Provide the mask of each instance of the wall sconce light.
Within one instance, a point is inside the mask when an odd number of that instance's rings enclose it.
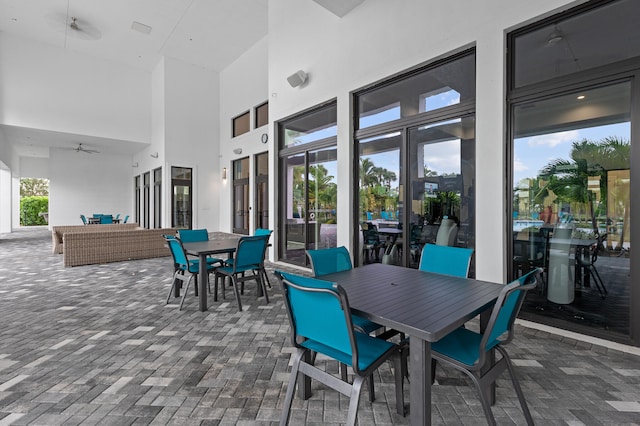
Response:
[[[242,154],[243,150],[242,152],[242,148],[237,148],[233,149],[233,152],[238,155]]]
[[[227,169],[225,166],[222,171],[222,179],[225,180],[227,179]]]
[[[132,167],[135,168],[136,168],[140,165],[139,164],[138,162],[134,162],[136,163],[132,163]]]
[[[156,158],[156,160],[159,156],[159,153],[157,152],[153,152],[155,153],[151,153],[150,155],[152,158]]]

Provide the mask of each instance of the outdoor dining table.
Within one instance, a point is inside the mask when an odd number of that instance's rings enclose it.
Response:
[[[231,259],[237,247],[239,238],[228,238],[224,239],[218,239],[196,242],[182,243],[187,254],[199,257],[199,311],[207,311],[207,299],[208,279],[207,264],[206,260],[207,256],[215,254],[228,254]]]
[[[494,305],[503,286],[499,284],[426,272],[398,266],[376,263],[333,274],[323,275],[321,279],[338,283],[346,290],[350,306],[353,312],[377,323],[410,336],[410,419],[412,425],[431,425],[431,343],[437,341],[456,329],[475,316],[485,312]],[[489,321],[486,314],[481,317],[481,322]],[[302,389],[307,388],[306,384],[298,387]],[[301,394],[304,398],[304,389]]]

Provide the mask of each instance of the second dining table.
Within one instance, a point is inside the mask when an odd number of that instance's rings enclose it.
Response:
[[[207,311],[207,292],[209,281],[206,258],[210,255],[219,254],[226,254],[231,258],[237,247],[239,237],[235,238],[216,239],[204,241],[183,243],[183,246],[187,254],[199,257],[199,311]]]
[[[321,276],[323,280],[339,283],[346,291],[353,312],[372,321],[410,336],[410,419],[412,425],[431,425],[431,343],[439,340],[462,325],[467,321],[493,307],[503,286],[499,284],[426,272],[419,270],[384,264],[372,264],[350,270]]]

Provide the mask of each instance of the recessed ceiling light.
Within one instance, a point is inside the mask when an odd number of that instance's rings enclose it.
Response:
[[[584,95],[581,95],[577,96],[577,98],[578,100],[582,100],[586,98],[586,96]]]
[[[136,21],[132,21],[131,29],[147,35],[151,33],[152,29],[152,27],[141,23]]]

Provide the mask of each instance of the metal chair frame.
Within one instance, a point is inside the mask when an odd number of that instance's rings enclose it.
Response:
[[[491,425],[497,424],[491,410],[490,395],[491,386],[505,369],[508,371],[528,426],[534,424],[511,360],[503,346],[510,342],[514,338],[513,325],[528,290],[535,288],[543,270],[539,268],[534,270],[505,286],[497,300],[485,330],[482,334],[463,328],[458,329],[432,345],[432,357],[461,371],[471,378],[479,395],[487,422]],[[502,354],[502,358],[487,370],[486,366],[493,348]],[[460,356],[465,355],[464,361],[455,357],[455,351]],[[472,352],[472,348],[477,348],[477,352]],[[474,356],[475,360],[469,363]]]
[[[351,320],[350,309],[346,293],[338,284],[276,271],[278,277],[281,283],[291,328],[292,344],[298,349],[295,354],[280,422],[281,426],[288,424],[295,389],[298,384],[303,388],[298,390],[302,398],[306,399],[311,395],[310,383],[305,380],[305,376],[319,381],[344,395],[351,397],[346,424],[355,425],[362,386],[366,379],[369,383],[370,401],[374,399],[372,379],[373,372],[388,360],[392,360],[395,366],[396,408],[399,414],[404,415],[403,376],[401,372],[401,354],[404,346],[392,343],[355,331]],[[352,385],[315,366],[311,359],[313,352],[317,352],[351,366],[355,375]],[[362,361],[359,350],[365,345],[376,352],[369,363]],[[297,300],[303,305],[307,303],[303,299],[313,302],[318,311],[311,313],[306,306],[297,307]],[[321,318],[330,323],[324,331]]]

